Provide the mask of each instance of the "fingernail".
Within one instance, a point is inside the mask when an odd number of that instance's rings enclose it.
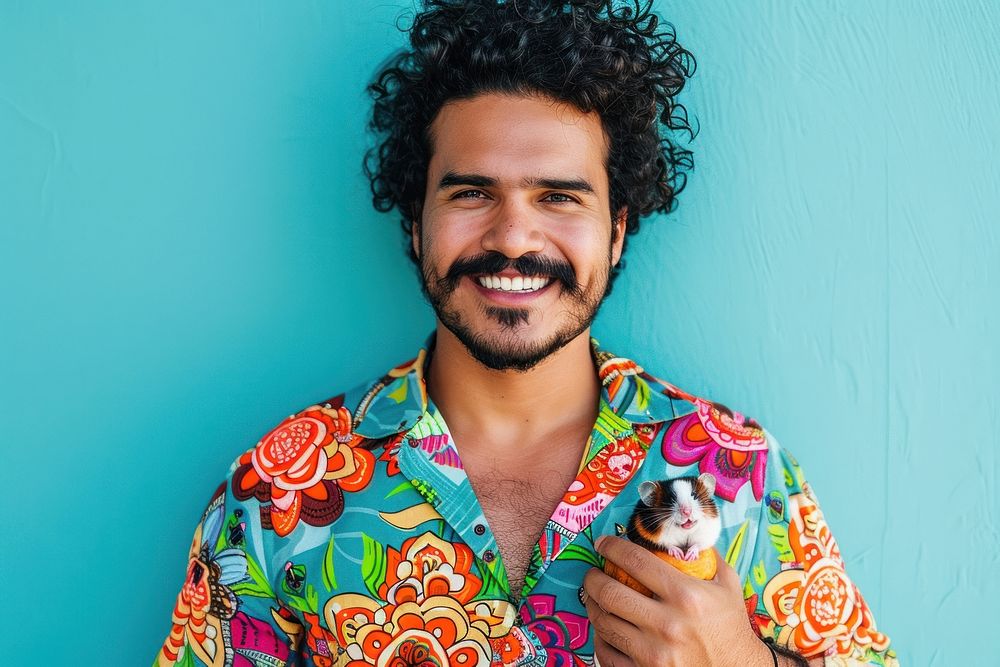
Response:
[[[608,537],[604,535],[600,535],[602,536],[599,536],[595,543],[595,548],[599,551],[601,550],[602,546],[607,538]]]

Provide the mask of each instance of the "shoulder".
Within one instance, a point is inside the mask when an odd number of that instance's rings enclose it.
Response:
[[[380,375],[340,392],[331,391],[323,398],[300,407],[272,424],[255,444],[242,454],[234,465],[256,451],[261,455],[288,456],[310,446],[321,450],[334,441],[342,443],[359,440],[370,440],[392,435],[406,429],[421,413],[426,402],[422,378],[415,370],[423,363],[424,355],[422,350],[420,355]]]
[[[662,446],[664,455],[669,463],[680,466],[698,465],[699,471],[710,473],[717,479],[716,495],[730,502],[735,502],[739,494],[749,491],[755,502],[763,500],[771,469],[782,466],[782,457],[786,454],[772,435],[755,417],[729,404],[687,391],[647,373],[643,373],[645,379],[680,407],[679,416],[665,422]]]
[[[642,370],[640,375],[647,383],[681,407],[679,409],[680,418],[687,417],[687,422],[696,423],[705,431],[708,437],[722,447],[735,448],[751,451],[765,449],[773,439],[756,418],[743,411],[717,400],[687,391],[669,382]]]
[[[378,378],[302,407],[276,423],[251,447],[242,453],[231,466],[228,480],[235,500],[242,502],[258,500],[262,527],[283,538],[301,524],[321,527],[330,525],[343,513],[345,492],[357,492],[367,487],[373,478],[377,458],[382,454],[380,443],[389,443],[409,421],[417,416],[414,402],[405,399],[411,391],[409,376],[403,365]],[[366,424],[370,416],[374,423]]]

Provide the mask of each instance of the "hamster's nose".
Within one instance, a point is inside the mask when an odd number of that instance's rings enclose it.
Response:
[[[680,509],[680,513],[683,517],[688,518],[690,517],[692,513],[692,509],[690,507],[686,506],[681,506]]]

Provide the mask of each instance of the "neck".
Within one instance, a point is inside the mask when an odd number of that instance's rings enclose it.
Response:
[[[498,371],[483,366],[448,329],[438,322],[435,346],[426,376],[428,393],[453,433],[476,434],[475,438],[459,439],[464,448],[488,448],[495,455],[508,453],[512,456],[523,455],[525,448],[536,444],[541,445],[551,438],[569,433],[589,433],[597,416],[600,387],[591,354],[589,328],[566,345],[527,371]]]

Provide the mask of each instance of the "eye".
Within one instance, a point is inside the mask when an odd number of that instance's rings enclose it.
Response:
[[[452,199],[468,199],[479,198],[479,196],[486,196],[481,190],[465,190],[457,193],[452,196]]]
[[[563,193],[549,193],[544,199],[551,201],[554,203],[567,203],[576,202],[577,200],[570,196]],[[551,200],[554,197],[559,199]]]

